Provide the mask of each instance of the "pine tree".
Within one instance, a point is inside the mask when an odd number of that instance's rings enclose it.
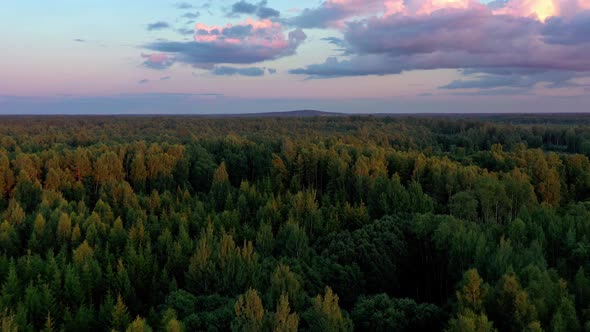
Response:
[[[117,300],[113,309],[112,313],[111,322],[111,326],[114,330],[119,331],[125,331],[131,321],[130,315],[129,315],[127,307],[123,301],[121,295],[117,295]]]
[[[49,312],[47,315],[47,317],[43,330],[43,332],[54,332],[55,328],[53,320]]]
[[[2,286],[0,301],[0,307],[5,308],[13,308],[17,304],[20,299],[22,295],[21,291],[21,287],[14,262],[11,262],[9,266],[8,275],[5,282]]]

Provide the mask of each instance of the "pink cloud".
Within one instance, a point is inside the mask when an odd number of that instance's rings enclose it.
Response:
[[[343,58],[330,58],[323,62],[292,70],[291,73],[316,77],[330,77],[397,74],[413,70],[456,69],[470,69],[471,73],[481,73],[494,76],[494,85],[504,82],[532,86],[535,79],[550,82],[555,87],[565,87],[574,76],[590,74],[590,38],[586,32],[590,24],[590,11],[582,11],[590,0],[565,0],[561,1],[543,0],[510,0],[503,8],[494,9],[471,0],[406,0],[402,2],[380,0],[380,4],[388,4],[388,10],[359,18],[348,19],[341,30],[345,38],[341,42],[346,51]],[[339,0],[339,5],[354,7],[357,3],[352,0]],[[516,75],[505,80],[504,75]],[[489,80],[484,83],[491,85]]]
[[[284,48],[288,46],[288,41],[284,34],[283,29],[280,23],[274,22],[267,19],[259,20],[246,19],[246,21],[236,24],[228,24],[222,27],[214,25],[210,26],[198,22],[195,26],[196,32],[194,38],[195,42],[203,43],[234,44],[243,44],[253,46],[259,46],[271,48]]]
[[[511,0],[502,8],[494,11],[494,14],[501,14],[525,17],[535,17],[544,22],[547,18],[557,16],[570,17],[581,11],[590,9],[590,0]]]
[[[164,53],[156,53],[152,54],[142,54],[141,56],[146,59],[143,63],[146,67],[159,70],[168,68],[174,64],[174,59],[168,55]]]
[[[294,54],[299,46],[307,37],[303,30],[297,29],[286,33],[281,24],[267,19],[258,20],[246,19],[245,21],[235,24],[227,24],[222,26],[199,23],[195,25],[194,41],[182,42],[160,41],[147,45],[149,49],[162,53],[174,54],[176,60],[198,67],[211,69],[218,64],[253,64]]]
[[[422,1],[421,5],[415,14],[420,15],[428,15],[434,12],[439,10],[450,9],[467,9],[472,8],[481,7],[482,5],[475,1],[465,0],[431,0],[429,1]]]
[[[289,23],[305,28],[324,28],[329,27],[339,29],[346,29],[346,23],[352,21],[373,16],[380,17],[385,17],[393,15],[412,16],[430,15],[438,11],[480,9],[488,9],[488,7],[476,0],[327,0],[318,7],[304,10],[297,16],[291,19]],[[529,17],[543,21],[552,16],[570,17],[583,10],[590,9],[590,0],[508,0],[504,6],[493,11],[493,15],[508,15],[518,17]]]
[[[514,1],[514,0],[508,2],[505,7],[495,11],[494,13],[502,15],[502,14],[509,15],[527,17],[535,17],[544,22],[549,17],[559,15],[559,4],[552,0],[528,0]]]

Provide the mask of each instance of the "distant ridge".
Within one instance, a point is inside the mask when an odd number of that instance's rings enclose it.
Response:
[[[294,110],[296,111],[272,112],[251,113],[235,114],[213,114],[199,115],[197,116],[216,118],[222,117],[249,118],[266,118],[283,117],[287,118],[308,117],[327,117],[348,116],[352,114],[319,111],[317,110]]]

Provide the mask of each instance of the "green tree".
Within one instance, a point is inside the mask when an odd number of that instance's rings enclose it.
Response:
[[[184,330],[184,326],[182,322],[177,319],[177,315],[174,309],[169,308],[164,312],[162,321],[162,325],[167,332],[183,332]]]
[[[457,317],[450,320],[448,328],[445,330],[448,332],[493,332],[497,331],[493,326],[493,322],[489,321],[485,314],[477,314],[469,310],[468,310],[463,313],[460,313]]]
[[[265,311],[263,307],[262,302],[256,290],[250,289],[244,295],[240,295],[235,305],[235,318],[231,325],[232,331],[249,331],[253,332],[262,330],[265,316]]]
[[[121,295],[118,295],[115,305],[114,305],[111,317],[111,326],[114,330],[119,331],[125,331],[131,322],[131,319],[127,307],[123,301]]]
[[[296,313],[292,313],[289,305],[288,296],[285,294],[281,294],[274,317],[274,323],[273,332],[294,332],[298,331],[299,319],[298,315]]]
[[[497,318],[494,320],[498,325],[501,330],[510,331],[521,331],[531,324],[537,321],[537,312],[535,306],[530,303],[529,297],[526,291],[521,289],[520,284],[515,275],[511,274],[505,274],[497,285],[496,292],[496,301],[494,311]]]
[[[272,275],[270,282],[270,303],[277,303],[283,295],[286,295],[297,311],[301,309],[305,300],[305,294],[300,280],[300,276],[291,270],[289,266],[281,264],[279,264]]]
[[[139,316],[137,316],[135,320],[127,327],[126,332],[151,332],[152,330],[148,324],[147,325],[146,321]]]
[[[61,242],[62,243],[66,243],[70,240],[72,231],[72,224],[71,219],[68,214],[64,213],[63,212],[60,216],[57,227],[56,234],[57,240]]]
[[[555,332],[576,331],[580,331],[580,325],[577,316],[573,300],[567,296],[563,297],[561,302],[553,316],[551,323],[551,331]]]
[[[486,294],[486,290],[482,280],[476,269],[471,269],[464,273],[461,289],[456,294],[459,305],[459,311],[471,310],[476,313],[482,312]]]
[[[451,197],[449,203],[450,214],[459,219],[473,221],[477,220],[478,214],[478,201],[474,197],[474,193],[470,192],[463,191],[456,194]]]
[[[117,154],[111,151],[110,151],[103,154],[95,161],[93,169],[94,169],[94,178],[98,186],[99,185],[103,185],[110,181],[121,181],[125,178],[125,174],[121,160]]]
[[[0,329],[4,332],[18,332],[19,329],[16,321],[15,320],[15,316],[12,314],[6,309],[0,314]]]
[[[433,331],[442,330],[444,312],[434,304],[419,304],[411,299],[400,299],[390,298],[386,293],[373,296],[362,296],[355,305],[351,315],[356,329],[370,331]]]
[[[352,331],[352,321],[343,313],[338,304],[339,300],[338,296],[334,293],[330,287],[326,287],[325,296],[319,295],[312,300],[312,307],[304,314],[304,318],[312,331],[318,331],[337,332],[344,331]]]
[[[145,159],[144,154],[140,153],[136,155],[131,164],[130,175],[130,179],[134,185],[140,187],[144,185],[148,175],[145,163]]]
[[[55,324],[52,318],[51,317],[50,313],[48,313],[47,316],[44,327],[42,331],[45,332],[51,332],[55,331]]]
[[[215,171],[213,175],[213,182],[212,180],[210,195],[212,199],[212,202],[216,208],[217,211],[223,211],[224,208],[226,208],[226,203],[228,199],[228,195],[231,199],[231,185],[229,181],[229,174],[228,174],[225,162],[222,162],[219,166]]]

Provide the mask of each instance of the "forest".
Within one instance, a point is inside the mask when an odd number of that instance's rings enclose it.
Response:
[[[590,115],[524,115],[432,116],[331,116],[292,118],[214,118],[183,116],[0,116],[0,323],[2,331],[405,331],[590,331]]]

